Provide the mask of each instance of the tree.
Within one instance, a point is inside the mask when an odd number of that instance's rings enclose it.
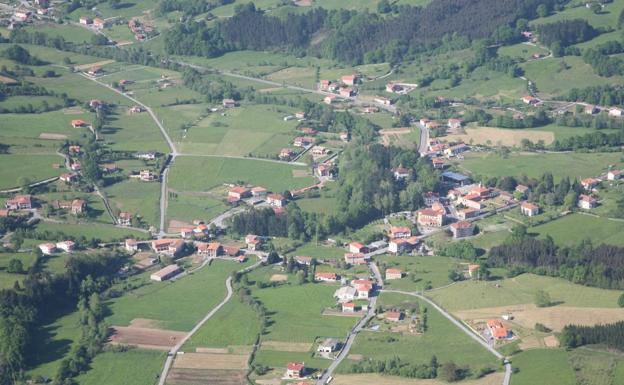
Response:
[[[602,8],[601,4],[597,2],[593,2],[590,6],[591,11],[595,14],[599,14],[602,12]]]
[[[536,12],[540,18],[541,16],[542,18],[548,16],[548,10],[545,4],[541,4],[537,6],[536,11]]]
[[[534,301],[536,306],[541,307],[548,307],[552,305],[552,302],[550,296],[546,291],[542,290],[538,290],[535,294]]]
[[[620,307],[624,307],[624,292],[618,299],[618,306]]]
[[[442,380],[449,382],[455,382],[463,379],[463,370],[457,366],[454,362],[447,362],[442,365],[438,373]]]
[[[101,46],[109,44],[107,43],[109,42],[107,37],[103,35],[99,34],[94,34],[96,35],[92,35],[91,40],[91,44],[98,46]]]
[[[383,14],[388,13],[392,10],[391,6],[388,0],[381,0],[378,4],[377,8],[378,12]]]
[[[20,274],[24,272],[24,269],[22,261],[14,258],[9,261],[7,268],[7,272],[9,273]]]
[[[297,281],[298,285],[303,285],[305,282],[305,273],[303,270],[299,270],[296,274]]]
[[[520,225],[513,226],[511,235],[509,237],[509,241],[512,242],[518,242],[528,237],[528,234],[527,227],[519,224]]]

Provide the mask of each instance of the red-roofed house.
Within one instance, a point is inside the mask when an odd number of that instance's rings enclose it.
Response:
[[[138,250],[138,244],[136,240],[137,239],[130,239],[130,238],[125,240],[125,244],[124,244],[126,251],[131,252],[139,251]]]
[[[332,272],[316,272],[314,278],[315,281],[322,282],[333,282],[337,281],[338,277],[336,273]]]
[[[216,242],[207,243],[203,242],[197,243],[197,254],[202,256],[209,257],[216,257],[220,255],[223,251],[223,247],[220,243]]]
[[[365,264],[369,261],[365,254],[361,253],[345,253],[344,258],[345,262],[352,265],[360,265]]]
[[[351,75],[346,75],[341,77],[341,80],[344,84],[349,85],[355,85],[358,81],[359,79],[357,75],[353,74]]]
[[[398,322],[403,318],[403,314],[402,312],[390,311],[384,313],[384,318],[389,321],[394,322]]]
[[[345,88],[341,88],[339,92],[340,96],[347,98],[355,95],[355,91],[352,88],[348,87],[343,87]]]
[[[480,212],[479,210],[472,208],[466,208],[458,210],[457,211],[457,215],[459,219],[464,220],[472,218],[478,216]]]
[[[53,243],[46,243],[38,245],[38,247],[44,255],[49,255],[55,252],[56,250],[56,245]]]
[[[162,269],[152,274],[151,273],[150,279],[155,281],[159,281],[160,282],[171,278],[180,273],[182,270],[178,265],[174,264],[170,265],[169,265]]]
[[[597,205],[597,200],[589,195],[581,194],[578,199],[578,207],[582,208],[583,209],[591,209],[596,207]]]
[[[57,242],[56,244],[56,248],[65,252],[70,253],[74,250],[75,246],[75,242],[74,242],[70,240],[68,240],[66,241]]]
[[[71,183],[77,180],[78,179],[78,175],[74,173],[63,173],[65,174],[61,174],[59,178],[60,180],[66,183]]]
[[[385,272],[385,279],[388,280],[401,279],[403,275],[403,271],[399,269],[393,268],[387,268]]]
[[[461,128],[462,124],[462,122],[460,119],[450,118],[449,120],[448,118],[447,126],[452,129],[456,129]]]
[[[79,119],[76,119],[71,121],[71,125],[73,128],[77,128],[84,127],[88,124],[84,121]]]
[[[536,98],[532,96],[524,96],[522,99],[523,103],[530,105],[535,105],[539,103],[539,100]]]
[[[593,178],[587,178],[583,180],[582,179],[581,184],[582,186],[585,190],[590,191],[594,189],[600,182],[600,180]]]
[[[355,312],[355,304],[352,302],[344,302],[346,303],[342,303],[342,312],[347,313],[351,313]]]
[[[329,88],[329,86],[331,83],[331,81],[325,79],[321,79],[323,80],[320,80],[319,85],[320,89],[321,89],[325,90]]]
[[[251,193],[250,189],[247,188],[242,186],[238,186],[231,188],[228,192],[228,197],[234,198],[238,200],[249,197]]]
[[[250,234],[248,234],[245,238],[245,242],[247,246],[247,250],[254,251],[258,249],[262,242],[261,238],[256,235]]]
[[[417,220],[418,224],[423,226],[430,227],[439,227],[443,226],[444,222],[444,212],[430,208],[425,208],[418,211],[418,216]]]
[[[294,153],[291,149],[287,148],[282,148],[284,149],[281,149],[279,156],[280,159],[290,159],[294,154]]]
[[[132,214],[131,214],[127,212],[120,212],[119,216],[118,217],[118,224],[122,226],[131,226],[132,224]]]
[[[355,280],[351,282],[351,286],[355,288],[356,290],[356,294],[357,298],[363,299],[367,299],[370,295],[374,285],[372,281],[368,280]]]
[[[418,245],[419,241],[417,237],[413,236],[414,237],[393,239],[389,241],[388,246],[388,250],[393,253],[397,254],[410,252],[412,250]]]
[[[8,209],[15,210],[32,209],[33,204],[31,195],[16,195],[14,198],[10,199],[5,202],[5,208]]]
[[[293,145],[296,147],[306,147],[314,143],[314,138],[308,137],[296,137],[294,140]]]
[[[487,321],[487,325],[492,335],[495,339],[505,339],[509,338],[510,334],[507,328],[503,325],[501,321],[493,319]]]
[[[409,169],[402,167],[398,167],[393,169],[392,170],[395,180],[401,180],[407,178],[409,175]]]
[[[183,249],[184,245],[184,241],[180,239],[158,239],[151,242],[152,249],[157,253],[164,254],[173,257],[177,256]]]
[[[411,237],[411,230],[409,227],[403,226],[392,226],[389,231],[389,237],[392,238],[407,238]]]
[[[303,362],[299,363],[300,362],[291,362],[287,364],[286,378],[301,378],[304,376],[305,370],[305,366]]]
[[[351,242],[349,245],[349,252],[352,253],[364,253],[368,251],[366,246],[363,244],[359,242]]]
[[[267,197],[266,202],[270,205],[276,207],[282,207],[286,205],[286,200],[284,196],[280,194],[269,194]]]
[[[536,205],[526,201],[521,203],[520,207],[521,211],[522,214],[530,217],[539,214],[540,210],[539,206]]]
[[[621,179],[624,175],[624,172],[621,170],[612,170],[607,173],[607,179],[612,181]]]
[[[450,225],[450,230],[452,233],[454,238],[460,238],[470,236],[472,236],[474,232],[474,226],[470,222],[464,221],[458,221]]]

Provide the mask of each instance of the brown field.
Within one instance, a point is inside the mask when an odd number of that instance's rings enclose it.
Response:
[[[275,341],[263,341],[261,345],[261,350],[283,351],[288,352],[306,352],[310,351],[312,347],[312,343],[294,343]]]
[[[228,370],[246,370],[249,356],[248,354],[233,354],[211,353],[186,353],[177,355],[174,361],[173,368],[190,369]]]
[[[410,379],[391,376],[384,376],[377,374],[352,374],[348,375],[337,375],[331,383],[333,385],[447,385],[448,383],[442,381],[431,379]],[[461,381],[461,385],[500,385],[503,379],[504,375],[503,373],[494,373],[477,380],[469,380]]]
[[[66,108],[63,109],[63,113],[67,115],[80,114],[81,114],[85,112],[81,107],[75,106],[74,107],[70,107]]]
[[[527,139],[535,143],[542,139],[545,144],[551,144],[555,138],[554,133],[550,132],[525,129],[504,129],[492,127],[479,127],[475,128],[465,128],[466,134],[449,135],[443,138],[449,141],[462,141],[466,143],[486,145],[496,145],[500,144],[506,146],[520,146],[522,139]]]
[[[411,133],[411,128],[407,127],[402,128],[384,129],[379,131],[381,137],[380,138],[381,143],[385,146],[393,145],[402,146],[413,146],[415,143],[404,136]]]
[[[288,280],[288,276],[283,274],[275,274],[270,277],[270,281],[273,282],[281,282],[286,281]]]
[[[594,308],[559,306],[544,308],[539,308],[532,304],[518,305],[458,311],[454,314],[463,320],[474,322],[481,322],[491,318],[497,318],[506,313],[510,313],[514,316],[513,320],[508,322],[512,328],[514,324],[523,328],[529,329],[533,329],[536,323],[541,323],[555,331],[559,331],[566,325],[572,323],[579,325],[592,325],[608,323],[624,320],[624,313],[621,309],[613,308]]]
[[[92,67],[101,67],[105,65],[110,64],[115,62],[115,60],[105,60],[101,61],[92,63],[75,66],[74,67],[76,70],[81,71],[89,69]]]
[[[125,327],[117,326],[113,326],[111,335],[108,341],[112,344],[118,344],[131,345],[147,349],[168,350],[175,345],[187,334],[183,332],[134,326]]]
[[[17,83],[17,81],[11,78],[5,76],[1,76],[0,74],[0,83],[8,84],[12,84]]]
[[[63,140],[67,139],[67,136],[62,134],[46,133],[42,133],[39,135],[39,139],[50,140]]]
[[[292,172],[293,177],[296,178],[306,177],[310,175],[310,173],[308,170],[294,169]]]
[[[229,354],[229,349],[227,348],[213,348],[197,347],[196,349],[196,353],[201,353],[220,354]]]
[[[177,220],[170,220],[169,222],[167,231],[170,233],[178,233],[184,228],[191,228],[195,227],[191,224]]]
[[[363,355],[359,354],[349,354],[346,358],[350,360],[353,360],[358,361],[363,359],[364,358]]]
[[[180,385],[186,385],[190,384],[197,385],[246,385],[247,383],[245,376],[247,371],[243,370],[218,370],[196,369],[183,369],[175,368],[170,371],[166,381],[167,384]]]

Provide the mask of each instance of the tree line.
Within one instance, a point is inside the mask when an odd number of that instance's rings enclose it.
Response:
[[[596,344],[605,345],[609,348],[624,351],[624,321],[621,321],[609,324],[591,326],[571,325],[566,325],[562,330],[559,339],[561,344],[569,348],[574,348],[585,345],[591,345]]]

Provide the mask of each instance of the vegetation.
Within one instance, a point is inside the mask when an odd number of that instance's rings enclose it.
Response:
[[[572,348],[590,344],[596,344],[605,345],[610,348],[616,349],[621,351],[624,350],[624,320],[613,324],[586,326],[568,325],[563,329],[559,338],[562,345]]]

